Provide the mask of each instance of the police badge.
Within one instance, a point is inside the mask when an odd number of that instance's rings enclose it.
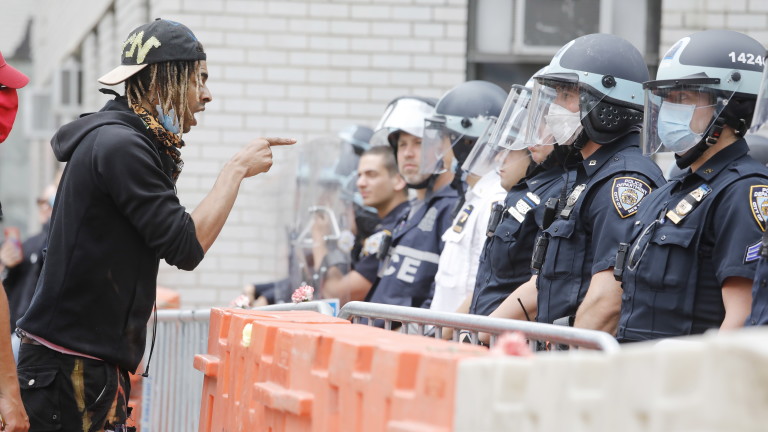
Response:
[[[653,190],[646,183],[638,179],[631,177],[619,177],[614,179],[612,190],[612,200],[617,211],[621,218],[626,218],[636,213],[640,202]]]
[[[768,185],[755,185],[750,187],[750,204],[753,215],[759,226],[762,231],[766,231],[766,218],[768,218]]]

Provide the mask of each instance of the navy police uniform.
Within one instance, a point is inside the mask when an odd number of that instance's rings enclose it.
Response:
[[[481,256],[473,295],[469,310],[470,314],[489,315],[518,287],[531,278],[531,255],[536,237],[542,225],[545,204],[548,199],[559,194],[564,184],[563,170],[555,166],[515,185],[506,196],[501,220],[496,227],[489,227],[489,236],[485,243]]]
[[[749,326],[762,325],[768,325],[768,231],[764,231],[762,238],[762,244],[760,248],[760,256],[755,273],[752,291],[752,310],[750,315],[746,321],[745,325]]]
[[[409,202],[403,202],[389,212],[381,221],[375,229],[375,233],[366,238],[364,242],[359,256],[359,260],[353,265],[353,269],[360,274],[367,280],[372,283],[376,281],[379,265],[378,252],[386,236],[391,234],[396,224],[400,219],[402,215],[407,213],[409,206]]]
[[[422,205],[407,212],[401,217],[392,233],[392,242],[386,257],[380,265],[379,273],[380,277],[372,288],[366,300],[370,302],[415,307],[429,308],[434,291],[434,277],[437,271],[439,256],[443,248],[442,234],[452,225],[452,211],[458,199],[458,192],[449,185],[428,196]]]
[[[758,259],[762,233],[765,229],[768,210],[768,169],[747,155],[749,150],[746,141],[741,139],[720,151],[696,171],[674,179],[651,195],[644,203],[636,219],[633,235],[624,260],[622,305],[617,338],[621,341],[637,341],[701,333],[711,328],[719,328],[725,316],[721,287],[728,277],[753,278]]]
[[[633,216],[643,200],[652,190],[664,184],[665,180],[658,166],[648,158],[643,156],[638,146],[639,134],[631,133],[614,143],[601,147],[576,167],[574,180],[569,180],[569,192],[565,203],[560,203],[556,220],[541,234],[548,243],[545,253],[538,249],[534,251],[534,258],[541,253],[544,258],[537,279],[538,296],[537,303],[538,311],[537,322],[550,323],[566,318],[570,324],[589,287],[592,275],[613,267],[618,244],[629,236]]]

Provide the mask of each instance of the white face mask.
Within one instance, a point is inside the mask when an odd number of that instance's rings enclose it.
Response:
[[[554,103],[550,105],[548,114],[544,118],[547,127],[559,145],[571,145],[575,139],[583,129],[579,112],[572,112],[561,106]]]
[[[678,154],[683,154],[700,142],[704,134],[692,132],[690,125],[696,106],[687,104],[678,104],[664,101],[659,111],[657,125],[659,138],[667,149]]]

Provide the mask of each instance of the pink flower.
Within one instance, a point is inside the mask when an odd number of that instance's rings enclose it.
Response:
[[[230,307],[238,308],[247,309],[250,307],[250,302],[249,298],[245,295],[241,294],[230,303]]]
[[[310,286],[305,283],[301,283],[303,284],[295,290],[291,297],[293,303],[300,303],[306,301],[310,301],[313,299],[314,287]]]
[[[526,339],[521,332],[508,332],[499,336],[495,344],[490,351],[493,355],[510,356],[531,357],[534,355],[530,348]]]

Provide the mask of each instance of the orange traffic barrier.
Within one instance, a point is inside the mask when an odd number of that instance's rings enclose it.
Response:
[[[274,355],[278,331],[282,328],[293,327],[299,328],[327,324],[336,326],[350,322],[312,312],[263,312],[238,309],[211,309],[208,354],[195,356],[194,367],[205,374],[201,406],[200,430],[256,430],[247,428],[254,424],[263,423],[264,410],[262,406],[251,404],[254,383],[262,380],[262,375],[270,369]]]
[[[209,354],[195,356],[195,367],[205,374],[199,431],[386,431],[448,431],[452,428],[456,373],[460,359],[487,354],[485,348],[399,333],[361,325],[311,312],[261,312],[241,310],[214,309],[211,314]]]

